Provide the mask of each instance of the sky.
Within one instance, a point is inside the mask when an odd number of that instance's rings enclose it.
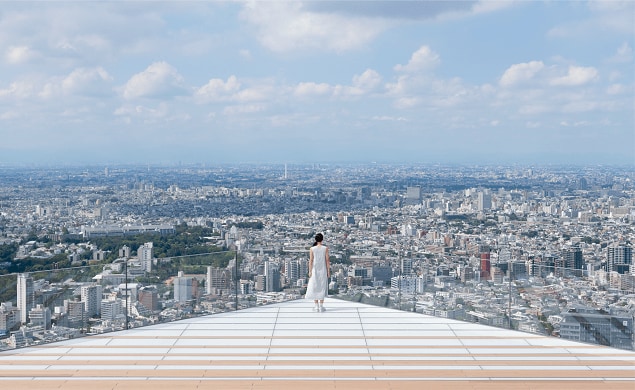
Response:
[[[536,164],[635,164],[635,1],[398,1],[122,1],[0,1],[0,164],[113,163],[373,162]]]

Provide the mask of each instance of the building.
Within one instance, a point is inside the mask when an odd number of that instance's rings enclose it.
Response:
[[[265,261],[264,273],[265,279],[265,290],[263,291],[270,292],[276,292],[281,290],[280,273],[277,264],[273,263],[269,261]]]
[[[178,271],[178,276],[174,278],[173,284],[174,290],[174,300],[178,302],[184,303],[193,299],[194,291],[193,278],[185,276],[182,271]]]
[[[29,315],[30,324],[33,326],[37,326],[41,327],[46,330],[51,329],[51,312],[49,308],[38,304],[34,308],[30,310]]]
[[[635,329],[633,323],[633,316],[623,313],[612,313],[592,308],[587,308],[578,307],[571,308],[566,312],[561,314],[563,319],[560,323],[560,337],[564,339],[609,346],[616,348],[632,350],[635,349],[633,343],[633,333]]]
[[[157,288],[154,286],[144,286],[139,289],[138,294],[138,302],[142,305],[148,310],[153,312],[160,309],[160,301],[159,301]]]
[[[415,186],[411,187],[407,187],[406,189],[405,204],[408,205],[416,205],[421,203],[422,197],[421,187],[419,186]]]
[[[628,245],[622,243],[620,244],[614,244],[607,247],[607,259],[605,269],[607,272],[611,272],[615,271],[621,274],[626,274],[630,272],[630,267],[633,263],[632,262],[632,248]]]
[[[0,305],[0,336],[8,334],[13,328],[20,324],[21,320],[20,311],[18,308],[13,306],[11,302],[5,302]]]
[[[102,320],[107,321],[114,321],[118,319],[122,319],[124,316],[123,301],[119,298],[111,298],[102,300],[100,306],[101,316]]]
[[[575,246],[570,248],[562,250],[560,258],[555,259],[555,270],[557,276],[582,276],[584,267],[584,261],[581,248],[579,246]]]
[[[477,210],[480,211],[486,211],[491,209],[492,207],[492,198],[490,193],[489,192],[481,191],[483,192],[478,192],[477,199]]]
[[[81,287],[81,301],[85,303],[86,316],[91,317],[99,317],[101,313],[102,287],[101,285],[95,285],[87,285]]]
[[[147,272],[151,272],[152,268],[152,263],[154,255],[153,252],[153,242],[147,242],[138,248],[137,255],[143,269]]]
[[[75,301],[65,300],[64,303],[65,312],[67,312],[68,326],[72,328],[84,328],[87,322],[88,318],[86,314],[85,306],[85,302],[79,301]]]
[[[33,279],[31,277],[28,273],[23,273],[17,275],[17,306],[20,311],[21,319],[21,323],[28,323],[28,314],[34,306],[35,296]]]
[[[411,259],[401,258],[400,265],[400,267],[401,275],[406,276],[412,275],[413,271],[413,260]]]
[[[206,284],[206,294],[216,294],[222,291],[231,289],[231,282],[232,278],[231,271],[225,268],[222,268],[209,266],[207,267]]]

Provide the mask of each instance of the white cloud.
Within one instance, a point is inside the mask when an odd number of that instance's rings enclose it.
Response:
[[[35,86],[32,82],[20,81],[15,81],[6,88],[0,89],[0,98],[6,97],[10,98],[25,99],[33,96],[35,90]]]
[[[371,69],[368,69],[360,75],[354,75],[353,80],[352,86],[359,89],[363,91],[371,91],[378,87],[381,83],[382,79],[380,75],[375,71]]]
[[[5,58],[7,62],[11,64],[20,64],[25,63],[37,57],[38,55],[36,52],[27,46],[12,46],[7,49]]]
[[[431,70],[440,64],[440,58],[438,54],[433,51],[427,46],[423,46],[416,50],[412,55],[409,61],[406,65],[397,64],[393,69],[400,72],[415,72]]]
[[[607,86],[606,93],[609,95],[618,95],[626,91],[626,88],[621,84],[615,83],[617,84],[611,84],[608,88]]]
[[[539,72],[545,67],[542,61],[530,61],[532,62],[515,64],[509,67],[503,74],[500,79],[499,84],[504,87],[508,87],[529,81]]]
[[[596,79],[598,75],[598,71],[592,67],[586,67],[570,66],[566,75],[559,77],[553,78],[550,82],[551,85],[558,86],[578,86],[586,84]]]
[[[210,81],[205,85],[196,90],[195,96],[205,101],[218,101],[229,100],[233,94],[237,92],[240,88],[240,84],[237,79],[236,76],[232,75],[225,81],[217,78],[208,80]]]
[[[407,119],[403,117],[396,117],[385,115],[381,116],[374,116],[370,119],[377,121],[407,121]]]
[[[609,58],[609,62],[618,63],[624,63],[633,61],[633,50],[627,42],[624,42],[616,51],[615,55]]]
[[[328,13],[313,12],[305,8],[301,2],[288,2],[250,2],[245,4],[241,14],[243,18],[256,27],[258,39],[263,46],[275,52],[285,52],[297,50],[314,49],[341,52],[360,48],[366,45],[371,41],[381,32],[387,28],[387,23],[375,18],[359,17]]]
[[[223,114],[231,116],[234,115],[245,114],[256,113],[264,111],[267,107],[263,104],[248,104],[244,105],[238,105],[228,106],[223,109]]]
[[[146,97],[151,98],[170,97],[183,94],[185,92],[184,79],[175,68],[165,61],[152,63],[145,71],[133,75],[123,87],[123,98],[130,99]]]
[[[332,93],[333,87],[328,84],[324,83],[306,82],[300,82],[294,89],[294,95],[299,97],[320,96],[328,95]]]
[[[67,94],[75,94],[102,95],[111,93],[110,83],[113,79],[109,73],[101,67],[95,68],[80,68],[76,69],[63,80],[61,84],[62,90]]]

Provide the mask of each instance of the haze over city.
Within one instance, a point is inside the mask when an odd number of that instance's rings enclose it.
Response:
[[[628,1],[538,2],[453,1],[239,2],[29,2],[1,1],[0,26],[0,164],[103,163],[283,162],[360,161],[396,162],[632,164],[635,148],[633,51],[635,31],[635,3]]]

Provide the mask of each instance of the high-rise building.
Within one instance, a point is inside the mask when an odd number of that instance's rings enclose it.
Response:
[[[402,258],[401,261],[400,267],[401,275],[406,276],[408,276],[412,274],[413,270],[413,260],[411,259]]]
[[[119,298],[103,299],[100,306],[102,320],[107,321],[113,321],[123,318],[124,316],[123,301]]]
[[[154,255],[153,254],[153,242],[148,242],[140,246],[137,252],[138,258],[141,264],[143,269],[147,272],[151,272],[152,268],[152,263]]]
[[[477,210],[479,211],[483,211],[490,210],[492,207],[492,200],[491,195],[489,192],[481,191],[482,192],[478,192],[477,205]]]
[[[183,302],[189,301],[193,299],[193,278],[184,276],[183,272],[179,270],[178,276],[174,278],[173,284],[174,288],[174,300],[178,302]]]
[[[144,286],[139,289],[138,294],[138,302],[144,306],[148,310],[153,312],[160,309],[159,305],[160,303],[158,297],[158,292],[156,286]]]
[[[421,191],[421,187],[417,186],[412,186],[414,187],[407,187],[406,192],[405,204],[410,205],[416,205],[421,203],[422,198]]]
[[[85,303],[86,316],[91,317],[99,317],[101,312],[102,289],[102,285],[86,285],[81,287],[81,301]]]
[[[281,287],[280,284],[280,274],[278,266],[276,264],[269,261],[265,261],[264,273],[265,279],[265,291],[269,292],[273,292],[280,291]]]
[[[23,273],[17,275],[17,306],[20,311],[21,319],[21,323],[27,323],[28,319],[28,313],[34,306],[35,297],[34,296],[34,283],[32,277],[27,273]]]
[[[122,258],[129,258],[131,253],[131,248],[125,245],[123,247],[119,249],[119,257]]]
[[[491,268],[490,251],[488,247],[480,249],[480,278],[484,280],[491,280]]]
[[[607,247],[607,252],[606,271],[611,272],[615,271],[621,274],[625,274],[629,273],[632,262],[632,248],[628,245],[622,243],[618,244],[616,243]]]
[[[68,322],[69,327],[76,328],[84,328],[88,318],[86,314],[85,307],[85,303],[81,301],[75,301],[65,300],[64,302],[65,310],[67,314]]]
[[[569,275],[581,276],[583,275],[584,261],[581,248],[578,246],[573,247],[562,250],[561,254],[561,258],[555,259],[555,267],[556,275],[561,276],[571,276]]]
[[[222,268],[209,266],[207,267],[206,284],[206,294],[215,294],[219,291],[231,289],[231,271],[225,268]]]

